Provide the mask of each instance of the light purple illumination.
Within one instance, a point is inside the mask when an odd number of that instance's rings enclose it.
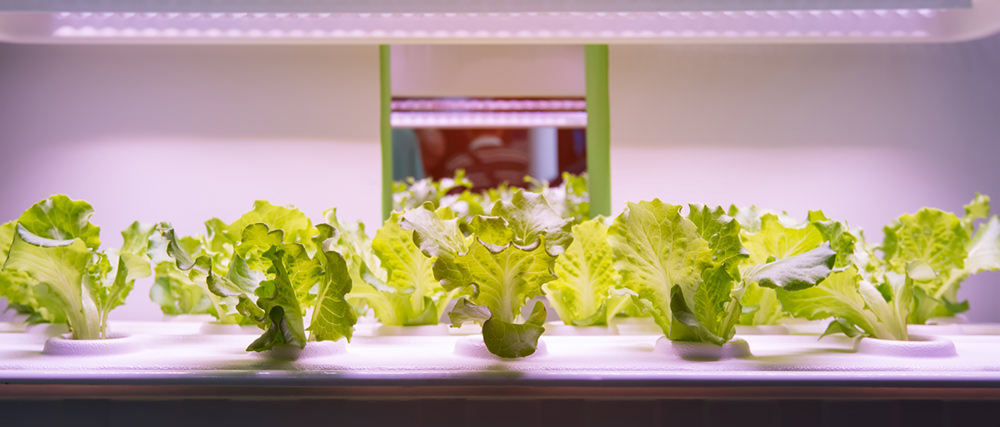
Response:
[[[571,12],[525,13],[374,13],[349,14],[303,13],[59,13],[51,16],[51,36],[60,38],[113,39],[328,39],[361,40],[454,39],[459,41],[501,39],[538,40],[606,39],[615,40],[650,40],[700,38],[723,39],[756,38],[784,38],[805,39],[834,37],[865,38],[917,38],[929,36],[936,27],[935,21],[939,14],[952,12],[929,9],[877,10],[746,11],[581,13]]]
[[[391,123],[393,127],[407,127],[411,128],[430,127],[444,128],[449,127],[472,128],[480,127],[497,128],[554,127],[585,127],[587,123],[587,116],[585,112],[393,112],[391,116]]]
[[[442,111],[446,110],[477,111],[550,111],[585,110],[587,101],[580,99],[471,99],[427,98],[425,99],[400,99],[392,101],[391,105],[392,111]]]

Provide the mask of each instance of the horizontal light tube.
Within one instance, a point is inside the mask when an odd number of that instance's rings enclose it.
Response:
[[[444,128],[519,128],[542,127],[580,128],[587,126],[587,116],[585,112],[463,112],[459,113],[445,112],[392,112],[390,118],[392,127],[403,128],[423,128],[427,127]]]
[[[103,39],[113,38],[134,39],[271,39],[275,38],[373,40],[435,39],[483,40],[490,39],[610,39],[759,38],[892,37],[902,38],[926,37],[933,31],[937,9],[881,9],[863,10],[766,11],[594,13],[508,13],[504,14],[422,13],[339,14],[285,13],[60,13],[53,16],[52,37]]]

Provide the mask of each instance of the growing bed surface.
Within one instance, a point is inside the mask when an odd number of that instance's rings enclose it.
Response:
[[[873,392],[877,390],[894,395],[916,394],[921,396],[952,393],[979,396],[1000,390],[1000,335],[980,335],[999,325],[964,325],[964,330],[980,334],[962,334],[963,327],[941,326],[939,336],[954,342],[958,356],[940,358],[892,357],[855,353],[853,340],[839,335],[818,340],[816,334],[744,335],[754,355],[750,358],[707,362],[687,361],[668,353],[654,351],[657,335],[543,336],[547,353],[516,360],[458,355],[453,351],[458,340],[474,340],[476,336],[373,336],[371,325],[359,325],[357,334],[341,353],[287,361],[244,351],[255,335],[199,335],[199,322],[121,322],[113,324],[115,332],[129,334],[142,343],[142,349],[134,353],[100,356],[58,356],[41,354],[46,337],[41,331],[0,333],[0,394],[76,393],[71,387],[87,387],[86,393],[183,393],[234,388],[245,394],[276,387],[299,392],[376,394],[389,396],[468,393],[560,393],[573,395],[592,393],[595,388],[630,394],[716,393],[752,396]],[[935,328],[923,326],[920,333],[933,333]]]

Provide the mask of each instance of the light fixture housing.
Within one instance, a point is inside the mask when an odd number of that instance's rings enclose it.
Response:
[[[973,39],[1000,32],[1000,2],[985,0],[669,0],[586,0],[570,2],[547,0],[523,0],[458,2],[442,0],[401,1],[385,0],[299,0],[277,1],[223,0],[206,2],[192,0],[152,1],[105,0],[97,3],[63,0],[0,0],[0,41],[31,43],[161,43],[341,44],[516,43],[596,44],[637,43],[748,43],[941,42]]]

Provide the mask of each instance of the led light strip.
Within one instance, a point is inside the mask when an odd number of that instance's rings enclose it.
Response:
[[[49,13],[61,11],[90,12],[179,12],[223,13],[241,12],[264,13],[315,13],[320,12],[343,13],[401,13],[410,12],[455,13],[603,12],[710,11],[741,10],[756,10],[897,9],[938,8],[945,9],[970,8],[973,0],[572,0],[487,0],[465,1],[441,0],[189,0],[1,0],[0,11]]]
[[[557,12],[545,13],[382,13],[372,14],[256,13],[62,13],[54,15],[53,35],[57,37],[90,38],[234,39],[239,38],[264,39],[284,38],[369,40],[398,39],[627,39],[698,38],[737,38],[756,37],[779,38],[863,37],[926,37],[940,11],[931,9],[895,9],[885,10],[744,11],[734,12],[652,12],[590,13]]]
[[[574,110],[581,111],[586,109],[586,101],[570,99],[546,99],[542,100],[530,99],[444,99],[435,98],[431,99],[399,99],[391,102],[392,111],[443,111],[447,110],[458,111],[570,111]]]
[[[556,127],[564,127],[581,128],[587,126],[587,116],[585,112],[501,112],[481,113],[477,112],[463,113],[439,112],[393,112],[390,119],[392,127],[409,128],[434,127],[467,128],[479,128],[483,127],[496,128]]]

